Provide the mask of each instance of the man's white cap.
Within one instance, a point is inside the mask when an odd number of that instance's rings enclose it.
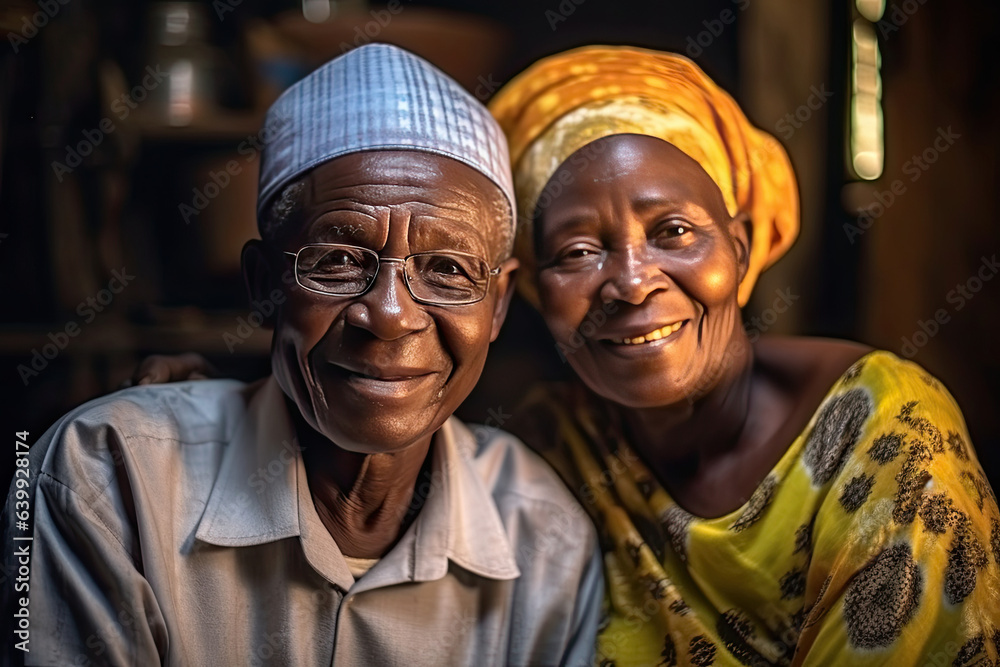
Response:
[[[368,44],[338,56],[286,90],[270,108],[265,123],[257,205],[258,218],[273,197],[289,184],[311,169],[334,158],[357,152],[377,150],[416,150],[450,157],[470,166],[494,182],[507,198],[511,211],[515,211],[512,179],[506,140],[498,124],[483,105],[448,76],[424,60],[400,48],[385,44]]]

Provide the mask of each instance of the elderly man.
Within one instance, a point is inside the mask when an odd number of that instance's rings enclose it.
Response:
[[[224,380],[133,388],[90,403],[61,419],[31,450],[28,508],[34,521],[33,542],[15,521],[15,487],[4,515],[8,564],[18,564],[18,548],[30,551],[30,575],[17,593],[5,587],[5,618],[25,608],[30,622],[18,623],[13,638],[29,664],[200,665],[549,665],[590,663],[603,588],[593,528],[551,471],[512,437],[494,430],[476,435],[451,415],[473,387],[506,313],[516,261],[510,259],[513,200],[506,146],[499,129],[483,107],[440,72],[406,51],[372,44],[335,59],[286,92],[269,111],[269,126],[279,128],[263,152],[258,214],[262,239],[244,247],[244,273],[252,301],[273,303],[272,376],[252,386]]]

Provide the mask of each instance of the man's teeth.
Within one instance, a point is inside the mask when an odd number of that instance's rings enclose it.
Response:
[[[682,325],[684,321],[680,321],[655,330],[649,333],[632,338],[627,338],[615,339],[611,341],[618,344],[635,345],[657,340],[668,336],[677,331]]]

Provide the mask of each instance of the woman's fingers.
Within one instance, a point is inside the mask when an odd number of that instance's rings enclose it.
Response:
[[[176,355],[153,355],[143,360],[132,376],[132,380],[135,385],[140,385],[202,379],[218,376],[218,372],[207,359],[196,353],[187,353]]]

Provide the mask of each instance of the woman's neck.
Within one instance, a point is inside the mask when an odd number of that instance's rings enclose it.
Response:
[[[744,339],[731,348],[705,393],[668,406],[649,408],[620,408],[625,437],[670,491],[682,494],[685,488],[709,483],[715,477],[721,463],[732,460],[744,445],[746,429],[751,422],[751,390],[754,383],[754,354],[750,343]]]
[[[360,454],[342,449],[307,426],[308,434],[304,440],[303,455],[309,487],[318,515],[344,555],[362,558],[377,558],[383,556],[395,543],[415,515],[423,499],[413,497],[417,481],[428,457],[432,436],[401,451],[388,454]]]
[[[745,353],[738,345],[717,380],[706,394],[688,403],[662,408],[637,410],[620,408],[626,438],[677,502],[696,515],[707,518],[724,515],[745,503],[807,424],[832,384],[870,348],[847,342],[805,338],[763,338],[751,346],[747,340]]]

